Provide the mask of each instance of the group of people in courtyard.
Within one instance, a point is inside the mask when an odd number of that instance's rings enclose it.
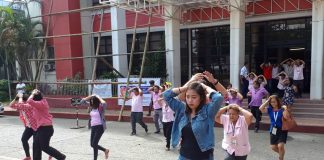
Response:
[[[290,118],[295,92],[301,92],[301,88],[296,81],[295,74],[298,74],[298,68],[303,68],[304,62],[300,60],[293,61],[290,59],[283,62],[288,69],[293,64],[293,82],[298,87],[291,87],[291,73],[277,71],[277,75],[271,77],[278,78],[277,90],[270,89],[269,84],[276,84],[265,75],[257,75],[247,72],[246,65],[241,69],[241,78],[243,86],[247,88],[247,93],[245,90],[241,93],[230,85],[225,88],[210,72],[206,71],[194,75],[185,85],[172,88],[168,85],[159,86],[154,84],[154,81],[150,81],[151,86],[148,90],[151,94],[151,108],[155,125],[155,129],[154,133],[159,134],[163,128],[163,133],[166,139],[166,150],[180,146],[179,153],[179,160],[210,160],[214,159],[215,136],[214,131],[215,121],[223,126],[224,136],[221,147],[224,149],[226,160],[246,159],[251,150],[248,128],[255,117],[255,133],[259,130],[262,113],[268,113],[270,121],[270,126],[269,130],[270,138],[270,143],[272,150],[278,153],[280,160],[284,159],[285,150],[284,148],[287,138],[288,131],[282,129],[283,119],[288,119]],[[21,138],[26,155],[25,160],[31,160],[31,156],[29,150],[28,140],[33,136],[33,160],[41,160],[42,155],[42,151],[49,155],[49,159],[55,158],[59,160],[64,160],[67,156],[50,146],[50,140],[54,132],[52,121],[52,116],[48,113],[49,106],[46,100],[40,91],[35,88],[29,97],[25,93],[18,92],[16,99],[9,103],[11,107],[17,109],[20,113],[20,117],[25,126],[25,130]],[[94,160],[98,159],[98,150],[102,151],[108,160],[110,150],[99,145],[100,139],[106,129],[105,112],[107,105],[106,101],[97,95],[90,95],[81,100],[81,103],[90,105],[90,120],[89,125],[91,129],[90,140],[90,145],[93,149],[94,156]],[[143,90],[139,87],[133,87],[128,90],[128,95],[131,100],[131,135],[137,135],[136,123],[140,124],[146,133],[148,132],[148,127],[143,121]],[[275,65],[265,64],[261,64],[261,68],[271,67],[273,74]],[[248,97],[248,107],[244,107],[242,102],[245,97]]]

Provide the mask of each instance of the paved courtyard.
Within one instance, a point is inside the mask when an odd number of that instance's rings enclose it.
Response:
[[[100,144],[101,145],[110,149],[110,155],[109,159],[114,160],[175,160],[178,156],[178,150],[166,151],[164,150],[165,142],[162,134],[154,134],[154,125],[149,123],[149,134],[146,134],[142,128],[138,125],[137,128],[137,136],[130,136],[130,124],[123,122],[108,122],[107,125],[108,128],[101,139]],[[67,160],[91,160],[93,151],[89,144],[90,133],[88,129],[84,128],[75,130],[76,129],[69,129],[75,125],[75,120],[65,119],[54,119],[54,135],[52,138],[51,145],[67,155]],[[323,159],[324,155],[323,149],[324,147],[324,134],[315,134],[289,133],[289,138],[286,147],[286,160],[308,160]],[[20,140],[23,129],[22,123],[18,119],[18,117],[6,116],[2,116],[0,119],[0,135],[1,139],[0,144],[0,160],[14,160],[23,159],[24,154]],[[273,160],[277,159],[275,154],[269,149],[269,137],[268,132],[262,131],[257,134],[250,130],[250,141],[252,148],[252,150],[248,157],[249,160]],[[223,151],[221,147],[222,134],[223,128],[215,128],[216,136],[215,159],[223,159]],[[99,159],[104,159],[104,154],[99,151]],[[87,122],[81,119],[80,124],[85,125]],[[43,159],[47,159],[47,155],[43,152]],[[29,143],[32,144],[32,138]]]

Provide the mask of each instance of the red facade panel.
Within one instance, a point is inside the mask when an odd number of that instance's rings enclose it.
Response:
[[[76,33],[81,33],[81,20],[80,13],[73,13],[71,14],[67,14],[53,15],[51,21],[52,27],[51,27],[53,35],[62,35]],[[53,38],[53,45],[56,58],[66,58],[78,56],[83,56],[82,49],[82,36],[76,36],[74,37],[67,37]],[[56,77],[58,80],[67,78],[68,77],[73,77],[80,72],[83,77],[83,60],[70,60],[68,61],[56,61]],[[52,13],[80,8],[80,0],[68,0],[70,1],[62,0],[54,0],[53,3]],[[43,7],[42,13],[47,15],[49,8],[50,4],[50,0],[43,0],[43,3],[48,7]]]

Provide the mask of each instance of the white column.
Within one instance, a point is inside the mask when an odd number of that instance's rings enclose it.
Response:
[[[93,56],[95,53],[94,42],[93,35],[89,35],[91,34],[87,35],[82,35],[82,46],[83,56]],[[91,11],[82,11],[84,12],[80,12],[81,16],[81,31],[84,32],[88,33],[93,31],[93,23]],[[88,67],[91,66],[93,66],[94,59],[92,58],[85,58],[87,59],[83,59],[84,71],[84,78],[87,79],[91,79],[92,73],[92,67]],[[92,6],[92,2],[90,1],[83,1],[81,0],[80,3],[80,8],[83,8]]]
[[[310,99],[322,99],[323,97],[323,81],[324,83],[323,74],[323,68],[324,40],[324,0],[314,0],[313,2],[312,15],[312,43],[311,64],[311,76]]]
[[[126,27],[126,23],[125,10],[121,9],[117,7],[111,7],[111,29],[115,31],[112,32],[112,48],[113,54],[118,54],[127,53],[127,44],[126,31],[124,30],[119,30],[121,29],[125,29]],[[119,71],[122,75],[126,76],[128,72],[128,69],[127,56],[125,55],[121,56],[113,56],[113,67]]]
[[[245,59],[245,14],[244,9],[245,11],[245,5],[244,0],[230,0],[231,5],[232,5],[230,9],[230,81],[235,88],[239,88],[240,82],[239,78],[240,72],[240,68],[243,67]]]
[[[171,15],[176,19],[172,19],[165,21],[165,40],[166,50],[172,50],[166,53],[166,62],[168,78],[168,81],[172,82],[173,86],[180,86],[181,84],[181,74],[180,47],[180,23],[178,19],[180,18],[180,13],[179,8],[178,8],[174,6],[166,6],[165,9],[165,14],[167,15]]]

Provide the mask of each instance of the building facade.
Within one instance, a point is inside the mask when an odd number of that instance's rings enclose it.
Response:
[[[159,68],[161,77],[165,77],[176,85],[180,85],[187,81],[189,77],[195,73],[205,70],[209,70],[218,78],[225,82],[231,82],[234,87],[239,87],[239,71],[245,61],[249,63],[249,70],[261,74],[260,64],[264,62],[279,63],[288,58],[305,60],[306,65],[304,71],[304,85],[305,91],[310,93],[310,99],[323,99],[323,79],[324,13],[324,0],[259,0],[255,1],[241,0],[234,1],[228,7],[211,6],[198,4],[192,4],[184,10],[176,5],[165,5],[160,12],[160,16],[153,16],[151,22],[148,51],[160,51],[162,52],[149,54],[148,73],[154,73],[154,68]],[[53,36],[83,33],[94,33],[75,36],[52,37],[48,38],[49,49],[52,57],[57,58],[91,56],[95,55],[98,41],[99,43],[99,55],[111,55],[131,52],[134,23],[135,25],[136,14],[128,8],[121,9],[121,7],[112,6],[103,10],[85,10],[81,12],[75,12],[68,14],[59,12],[101,5],[98,0],[89,1],[79,0],[54,0],[52,6],[52,13],[58,13],[51,16],[43,16],[43,20],[46,24],[50,21],[49,36]],[[56,79],[62,79],[75,76],[78,72],[86,79],[91,79],[94,59],[89,58],[81,60],[58,61],[49,63],[49,68],[44,75],[55,75]],[[129,60],[128,55],[106,57],[102,60],[98,60],[98,66],[96,70],[97,77],[112,70],[107,63],[111,65],[123,75],[127,76]],[[144,52],[145,40],[149,18],[146,14],[139,13],[137,19],[137,24],[134,52]],[[140,69],[141,55],[135,55],[131,74],[138,75]],[[42,15],[50,14],[51,0],[43,0]],[[166,13],[172,13],[173,18],[165,19]],[[98,40],[98,31],[101,31],[100,43]],[[100,22],[102,11],[104,16]],[[191,7],[196,5],[201,7]]]

